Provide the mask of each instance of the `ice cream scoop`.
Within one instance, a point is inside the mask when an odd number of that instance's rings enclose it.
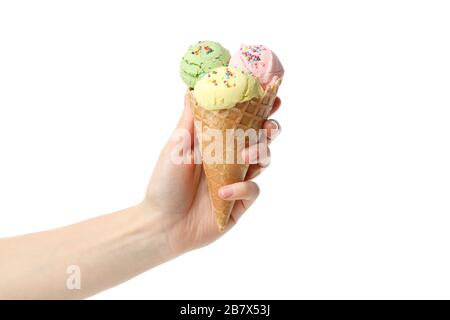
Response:
[[[264,92],[258,80],[252,75],[241,70],[231,67],[219,67],[208,73],[196,83],[193,93],[194,97],[199,105],[208,110],[219,110],[232,108],[238,103],[261,97]]]
[[[240,50],[231,57],[229,64],[230,66],[247,71],[259,79],[261,85],[265,88],[274,81],[274,78],[282,78],[284,74],[284,68],[275,53],[265,46],[261,45],[241,45]]]
[[[183,81],[187,84],[189,88],[193,88],[198,80],[204,76],[208,72],[220,66],[224,66],[228,64],[230,57],[230,52],[217,42],[209,41],[201,41],[189,47],[189,48],[181,60],[180,67],[180,75]]]

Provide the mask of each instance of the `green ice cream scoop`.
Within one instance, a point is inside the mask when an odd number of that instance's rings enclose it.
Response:
[[[193,88],[198,80],[210,71],[218,67],[227,65],[230,59],[230,55],[229,51],[216,42],[210,41],[201,41],[191,46],[181,60],[180,67],[180,75],[182,79],[187,85],[189,88]]]

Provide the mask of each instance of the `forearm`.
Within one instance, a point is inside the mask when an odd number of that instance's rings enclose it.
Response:
[[[124,210],[59,229],[22,236],[0,240],[0,298],[51,299],[84,298],[120,283],[161,263],[174,257],[167,241],[162,218],[157,212],[150,212],[144,205],[138,205]],[[67,273],[69,266],[73,266],[80,271],[80,289],[74,289],[67,286],[67,280],[71,275]]]

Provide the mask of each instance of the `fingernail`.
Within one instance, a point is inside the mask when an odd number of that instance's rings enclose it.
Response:
[[[270,142],[277,138],[281,132],[281,125],[276,120],[272,119],[270,120],[272,124],[272,126],[275,128],[269,129],[269,137],[268,139]]]
[[[270,120],[274,126],[276,128],[272,129],[272,130],[276,132],[278,136],[280,134],[281,130],[281,126],[279,122],[277,120],[273,119],[271,120]]]
[[[269,120],[271,121],[274,127],[274,131],[275,130],[281,131],[281,126],[277,120],[273,119]]]
[[[232,196],[233,194],[233,189],[230,187],[222,187],[219,191],[219,196],[224,199],[226,199]]]

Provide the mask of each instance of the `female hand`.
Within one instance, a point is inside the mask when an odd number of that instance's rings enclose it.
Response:
[[[179,139],[170,139],[163,149],[154,170],[142,205],[148,208],[148,212],[158,212],[163,218],[164,227],[170,247],[174,255],[203,246],[220,237],[225,232],[220,232],[216,224],[214,215],[208,193],[206,177],[200,164],[195,164],[193,160],[186,164],[176,164],[171,157],[175,147],[179,147]],[[228,200],[236,200],[226,231],[232,227],[257,198],[259,194],[259,186],[251,180],[261,173],[270,163],[270,154],[268,145],[278,134],[280,130],[279,124],[274,120],[267,120],[262,128],[267,129],[267,139],[244,150],[242,155],[244,160],[251,164],[245,181],[222,187],[219,191],[219,197]],[[189,104],[189,100],[186,95],[184,110],[175,131],[178,138],[180,131],[190,135],[185,141],[189,145],[185,146],[191,151],[190,157],[193,157],[194,120]],[[280,98],[276,98],[271,114],[278,110],[281,104]],[[266,148],[267,152],[257,152],[262,148]],[[264,153],[268,156],[262,157],[258,156]]]

